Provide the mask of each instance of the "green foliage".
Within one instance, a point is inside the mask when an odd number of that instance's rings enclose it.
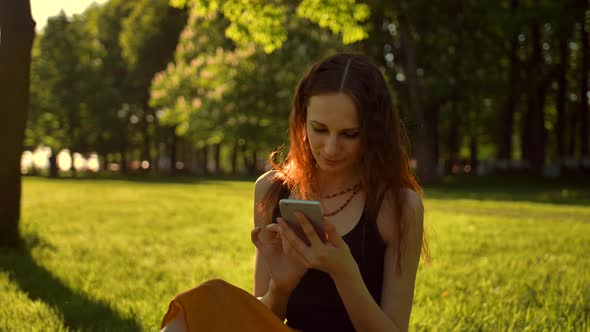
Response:
[[[340,42],[326,31],[315,29],[305,20],[295,17],[284,27],[291,37],[270,55],[265,48],[252,41],[247,44],[224,38],[223,32],[232,24],[223,13],[223,8],[212,6],[218,9],[206,12],[193,9],[187,26],[182,33],[175,55],[175,62],[169,64],[165,70],[155,76],[152,86],[151,105],[159,110],[159,120],[168,125],[176,126],[176,132],[191,139],[196,146],[221,142],[237,142],[258,148],[271,149],[283,142],[286,136],[288,112],[294,88],[308,64],[338,48]]]
[[[309,19],[323,28],[329,28],[333,33],[342,33],[342,40],[344,44],[349,44],[366,39],[368,35],[366,27],[361,24],[370,17],[370,7],[365,4],[356,4],[354,0],[303,0],[297,9],[297,14],[302,17]]]
[[[294,2],[285,0],[271,2],[260,0],[230,0],[221,2],[214,0],[170,0],[170,5],[179,8],[183,8],[188,5],[192,6],[192,11],[201,16],[220,10],[227,19],[231,22],[224,34],[239,45],[253,42],[263,47],[266,53],[270,53],[280,48],[287,39],[286,23],[294,18],[288,18],[288,14],[293,11]],[[362,3],[357,3],[353,0],[340,1],[336,0],[302,0],[295,10],[298,16],[309,19],[323,28],[329,28],[333,33],[342,33],[342,40],[344,44],[350,44],[368,38],[367,28],[362,24],[370,17],[370,7]]]
[[[251,0],[247,1],[227,1],[223,3],[222,10],[225,16],[231,23],[226,32],[227,36],[239,44],[247,44],[253,41],[259,45],[263,45],[265,52],[270,53],[279,48],[287,38],[287,36],[284,25],[286,19],[287,11],[286,6],[277,5],[271,4],[263,0],[256,1]]]
[[[77,16],[69,20],[63,11],[58,15],[50,18],[44,32],[38,39],[34,47],[31,69],[31,109],[27,134],[28,145],[42,144],[51,147],[54,151],[66,147],[72,148],[76,151],[88,149],[89,142],[85,139],[90,130],[83,122],[90,116],[88,112],[88,105],[92,103],[87,97],[94,90],[93,81],[87,79],[98,67],[99,63],[93,58],[94,46],[87,33],[84,20]]]

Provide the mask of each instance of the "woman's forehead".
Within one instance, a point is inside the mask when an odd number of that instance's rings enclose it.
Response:
[[[356,106],[352,98],[346,94],[342,93],[335,93],[331,94],[324,94],[312,96],[309,101],[307,109],[307,121],[316,121],[328,126],[334,125],[340,127],[352,128],[358,126],[358,116]]]

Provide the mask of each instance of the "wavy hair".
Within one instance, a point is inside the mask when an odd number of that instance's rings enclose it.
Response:
[[[257,206],[261,211],[266,223],[270,223],[283,186],[287,186],[291,192],[303,199],[308,199],[312,196],[313,176],[316,163],[306,137],[307,107],[311,96],[335,93],[344,93],[351,97],[355,104],[358,114],[362,156],[360,168],[361,172],[361,185],[366,194],[366,207],[368,212],[373,214],[369,221],[376,222],[380,199],[388,190],[394,198],[396,215],[395,222],[398,264],[396,272],[401,273],[401,259],[405,246],[405,231],[407,226],[402,221],[401,216],[405,202],[403,190],[409,188],[422,195],[423,193],[409,165],[409,159],[406,150],[410,146],[408,137],[393,103],[393,99],[388,85],[379,69],[365,57],[353,54],[336,54],[313,65],[298,83],[293,100],[290,116],[289,129],[290,146],[285,159],[277,163],[278,150],[271,153],[269,160],[275,172],[271,187]],[[430,261],[426,229],[423,231],[422,255],[426,263]]]

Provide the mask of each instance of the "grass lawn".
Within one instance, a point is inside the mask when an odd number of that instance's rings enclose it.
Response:
[[[225,181],[183,178],[174,180],[108,179],[51,180],[26,176],[23,181],[22,217],[21,228],[25,243],[24,249],[0,250],[0,331],[156,331],[172,295],[212,278],[222,278],[249,291],[252,286],[253,247],[250,239],[253,181]],[[556,181],[512,178],[449,178],[441,185],[425,189],[425,205],[433,263],[419,268],[411,327],[414,331],[590,331],[590,181],[582,179]]]

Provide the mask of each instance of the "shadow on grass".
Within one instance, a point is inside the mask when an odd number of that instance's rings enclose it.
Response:
[[[488,201],[527,202],[566,205],[590,206],[590,177],[582,177],[546,178],[534,176],[504,176],[477,177],[473,176],[454,176],[444,177],[439,185],[425,186],[424,190],[426,198],[440,199],[444,200],[469,199]]]
[[[66,326],[71,329],[85,331],[137,331],[141,330],[139,323],[133,319],[123,317],[108,304],[99,300],[91,299],[85,294],[71,289],[49,271],[36,262],[31,255],[31,251],[34,247],[42,245],[37,237],[30,237],[21,242],[19,248],[3,248],[0,252],[0,271],[8,273],[11,280],[33,301],[38,300],[42,301],[56,310],[62,315]]]

